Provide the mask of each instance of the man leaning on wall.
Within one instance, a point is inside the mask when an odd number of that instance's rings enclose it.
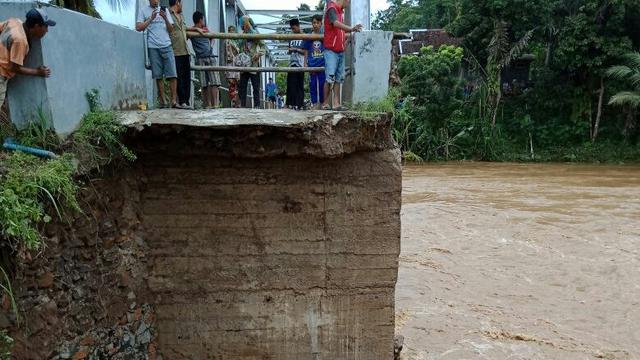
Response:
[[[25,75],[32,76],[49,77],[51,72],[49,68],[45,66],[34,68],[25,67],[24,62],[33,41],[43,38],[48,31],[49,26],[55,26],[56,22],[48,18],[47,14],[44,10],[35,8],[28,11],[26,15],[26,19],[24,23],[19,19],[12,18],[0,23],[0,108],[5,109],[5,102],[7,91],[8,82],[16,75]],[[7,112],[4,110],[0,110],[0,112]]]

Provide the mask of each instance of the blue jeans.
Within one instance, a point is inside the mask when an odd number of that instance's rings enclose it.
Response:
[[[311,73],[310,78],[310,92],[312,104],[324,103],[324,91],[325,77],[325,73],[320,72],[318,73]]]
[[[151,64],[152,76],[153,79],[162,79],[163,77],[168,79],[177,77],[176,64],[174,55],[172,47],[170,46],[163,48],[148,48],[149,54],[149,59]]]
[[[337,53],[327,49],[324,50],[325,68],[326,82],[330,84],[336,83],[341,84],[344,82],[345,73],[344,52]]]

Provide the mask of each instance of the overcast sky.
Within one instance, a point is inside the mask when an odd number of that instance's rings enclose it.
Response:
[[[113,12],[109,7],[106,0],[96,0],[95,3],[98,11],[106,22],[107,21],[133,28],[134,24],[134,17],[135,11],[133,6],[123,10],[121,13]],[[296,0],[284,0],[270,1],[268,2],[264,0],[241,0],[246,9],[257,9],[261,10],[266,9],[271,9],[284,10],[295,9],[302,3],[308,3],[312,8],[317,4],[317,0],[304,1]],[[370,0],[372,14],[374,14],[378,11],[389,7],[385,0]]]

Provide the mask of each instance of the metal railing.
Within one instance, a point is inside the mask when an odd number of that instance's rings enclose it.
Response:
[[[299,33],[280,34],[276,33],[268,34],[251,33],[253,34],[237,33],[207,33],[201,34],[197,32],[187,32],[187,38],[199,38],[220,39],[225,40],[229,39],[234,40],[275,40],[279,41],[302,40],[315,41],[324,39],[324,34],[307,34]],[[325,71],[325,67],[249,67],[227,66],[192,66],[191,69],[195,71],[250,72],[284,72],[288,73],[307,72],[321,72]],[[394,33],[394,39],[402,39],[411,35],[404,33]]]

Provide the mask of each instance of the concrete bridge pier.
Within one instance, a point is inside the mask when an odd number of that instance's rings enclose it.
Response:
[[[139,211],[145,241],[150,249],[148,274],[149,300],[157,307],[159,348],[168,359],[253,359],[308,360],[327,359],[388,360],[393,359],[394,333],[394,296],[400,247],[401,166],[398,148],[390,135],[391,121],[384,116],[366,120],[351,114],[323,112],[257,111],[244,110],[235,111],[218,110],[192,113],[161,111],[128,114],[125,122],[131,127],[130,142],[138,155],[135,171],[140,182]]]

